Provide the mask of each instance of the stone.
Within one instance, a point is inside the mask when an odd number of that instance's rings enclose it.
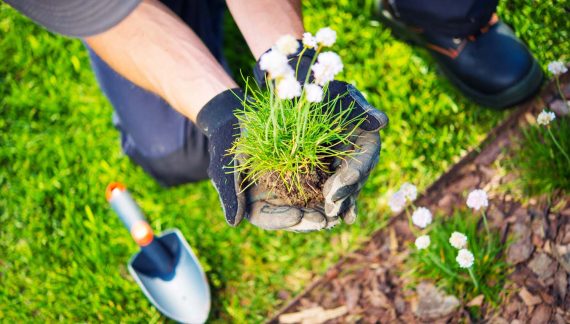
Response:
[[[556,269],[556,265],[553,259],[549,257],[546,253],[537,253],[528,264],[528,267],[540,278],[538,279],[544,280],[550,277],[555,273]]]
[[[530,237],[531,232],[529,227],[524,223],[520,221],[516,221],[512,226],[511,231],[514,235],[516,240],[521,240]],[[523,217],[528,217],[528,215],[525,210],[524,212],[524,216],[517,216],[517,220]]]
[[[567,273],[562,268],[557,271],[557,272],[555,276],[554,283],[554,289],[560,300],[564,300],[564,297],[565,299],[567,293],[568,283]]]
[[[396,296],[394,303],[395,308],[398,314],[402,314],[405,312],[406,308],[406,304],[403,298],[399,296]]]
[[[568,108],[568,105],[570,105],[570,100],[566,105],[563,100],[559,99],[557,99],[554,101],[549,105],[551,110],[558,116],[565,116],[569,114],[570,112]]]
[[[552,315],[552,308],[546,305],[542,304],[537,307],[534,311],[532,315],[531,319],[529,323],[538,324],[540,324],[545,323],[543,324],[549,323],[551,315]]]
[[[531,222],[531,229],[534,235],[541,237],[539,238],[544,238],[545,236],[545,232],[547,225],[545,220],[543,216],[539,216],[535,216],[537,217]]]
[[[565,270],[566,272],[570,274],[570,244],[566,245],[555,245],[554,251],[555,257],[556,255],[557,260],[560,264]]]
[[[511,264],[515,265],[523,262],[527,260],[531,255],[533,251],[533,246],[529,237],[526,237],[509,246],[507,253],[506,261]]]
[[[559,241],[557,240],[561,245],[565,245],[570,244],[570,224],[565,224],[565,225],[560,227],[558,237],[562,237],[561,238]]]
[[[520,297],[527,306],[530,307],[541,303],[542,301],[540,297],[536,296],[531,293],[524,287],[523,287],[519,293]]]
[[[492,324],[509,324],[509,322],[505,319],[501,317],[496,317],[498,318],[493,318],[487,323]]]
[[[418,297],[417,305],[415,305],[414,313],[422,320],[433,320],[449,316],[455,312],[460,305],[459,300],[454,296],[445,294],[436,288],[433,284],[427,283],[420,283],[416,289]]]

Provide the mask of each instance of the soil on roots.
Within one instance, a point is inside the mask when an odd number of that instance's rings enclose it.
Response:
[[[322,206],[324,201],[324,197],[322,192],[324,184],[330,176],[330,172],[325,172],[324,170],[316,169],[309,172],[300,174],[300,178],[298,183],[302,186],[296,185],[297,181],[290,175],[286,175],[284,179],[274,172],[263,174],[258,181],[259,185],[264,189],[272,193],[284,201],[289,205],[300,207],[311,207]]]

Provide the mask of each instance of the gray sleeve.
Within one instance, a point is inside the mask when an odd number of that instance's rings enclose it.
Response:
[[[37,23],[43,26],[53,32],[74,37],[82,37],[91,36],[105,31],[116,25],[132,12],[142,0],[4,0],[10,5]]]

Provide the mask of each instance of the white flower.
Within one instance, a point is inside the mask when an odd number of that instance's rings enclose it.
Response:
[[[280,99],[292,99],[301,95],[301,86],[300,84],[293,75],[285,77],[277,82],[277,94]]]
[[[303,34],[303,36],[302,41],[304,46],[308,48],[313,48],[317,46],[317,41],[316,39],[311,33],[307,32]]]
[[[462,249],[466,247],[467,241],[467,236],[462,233],[458,232],[453,232],[451,236],[450,237],[449,241],[452,246],[457,249]]]
[[[538,115],[537,119],[537,123],[541,125],[547,125],[556,118],[555,114],[553,112],[549,112],[545,110],[544,110]]]
[[[484,190],[478,189],[469,193],[466,203],[468,207],[477,210],[488,206],[488,199],[487,194]]]
[[[320,45],[329,47],[333,45],[335,43],[336,39],[337,36],[335,31],[328,27],[324,27],[326,28],[321,28],[316,34],[316,40]]]
[[[412,220],[413,224],[421,228],[424,228],[431,224],[432,220],[432,215],[430,211],[426,208],[425,207],[421,207],[414,211],[412,215]]]
[[[323,93],[323,89],[319,86],[315,84],[306,84],[304,87],[306,95],[307,101],[312,102],[320,102],[322,101]]]
[[[317,59],[317,63],[312,66],[311,68],[314,74],[315,82],[320,85],[323,86],[328,82],[333,80],[336,74],[342,71],[343,67],[342,62],[340,58],[336,53],[332,52],[324,52],[319,54]]]
[[[458,253],[456,260],[461,268],[468,268],[472,267],[474,262],[474,258],[473,253],[466,249],[460,249]]]
[[[548,64],[548,68],[549,72],[556,76],[560,75],[567,72],[568,70],[564,63],[560,61],[553,61]]]
[[[298,41],[292,36],[290,35],[286,35],[279,38],[279,39],[276,44],[276,49],[280,51],[282,53],[286,55],[288,55],[296,53],[299,47]]]
[[[412,202],[417,198],[417,190],[416,186],[406,182],[407,183],[402,184],[400,190],[409,201]]]
[[[431,243],[430,238],[428,235],[424,235],[422,236],[418,236],[420,237],[416,238],[415,243],[416,246],[419,250],[427,248],[430,244]]]
[[[397,213],[403,210],[405,206],[406,202],[406,200],[404,194],[400,191],[396,191],[390,198],[388,202],[388,203],[390,207],[393,212]]]
[[[293,69],[289,66],[288,61],[286,55],[277,50],[272,50],[262,55],[260,59],[260,68],[263,70],[268,72],[271,79],[281,78],[293,75]]]

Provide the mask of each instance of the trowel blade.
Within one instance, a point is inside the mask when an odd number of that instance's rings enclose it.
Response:
[[[134,255],[129,262],[129,271],[144,293],[154,306],[164,315],[176,321],[184,323],[203,323],[207,320],[211,304],[210,291],[206,277],[198,261],[189,245],[178,229],[164,231],[157,239],[172,253],[176,260],[173,273],[166,277],[162,277],[150,274],[144,270],[146,261],[144,255],[140,252]]]

